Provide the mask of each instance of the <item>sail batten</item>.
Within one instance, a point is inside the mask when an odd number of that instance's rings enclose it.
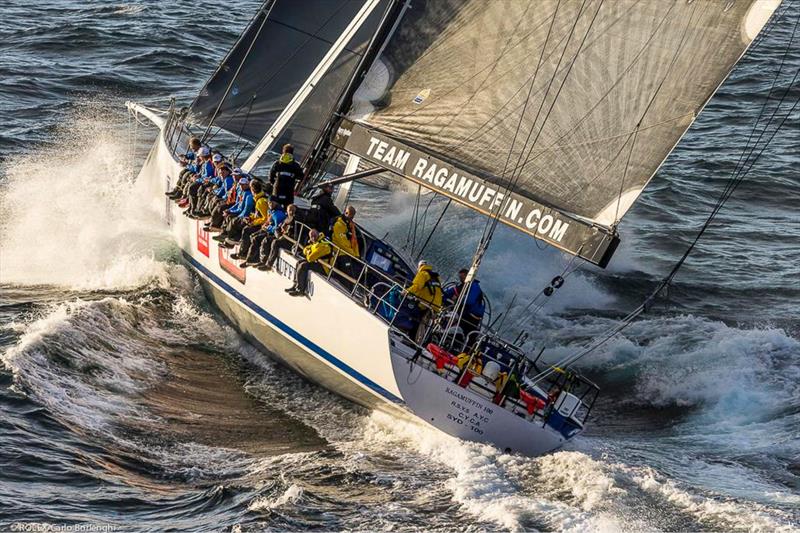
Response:
[[[373,78],[368,97],[355,101],[346,119],[470,173],[498,189],[512,185],[517,195],[600,227],[614,227],[631,206],[780,3],[776,0],[666,0],[655,2],[640,0],[493,0],[417,0],[401,22],[366,78],[378,71],[385,86],[379,91]]]

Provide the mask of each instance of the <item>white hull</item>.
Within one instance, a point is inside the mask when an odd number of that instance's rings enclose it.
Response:
[[[209,297],[221,312],[246,338],[266,351],[270,356],[324,387],[359,404],[395,415],[427,423],[451,435],[468,440],[490,443],[502,449],[529,455],[539,455],[559,447],[566,439],[563,434],[540,422],[533,423],[477,394],[409,361],[414,348],[398,343],[386,322],[352,300],[349,295],[317,273],[311,273],[309,298],[290,297],[284,290],[290,286],[296,261],[289,253],[283,253],[274,272],[263,272],[256,269],[239,270],[228,258],[228,250],[219,247],[202,228],[202,223],[184,216],[176,204],[162,195],[176,180],[181,169],[160,134],[139,176],[140,184],[163,208],[166,220],[189,265],[197,272]]]

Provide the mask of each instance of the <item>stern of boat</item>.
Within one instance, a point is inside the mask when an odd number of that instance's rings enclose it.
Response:
[[[520,398],[512,398],[499,395],[495,382],[482,373],[474,374],[461,368],[453,361],[444,361],[429,350],[418,350],[404,342],[401,337],[392,335],[392,356],[396,382],[407,407],[416,417],[446,433],[465,440],[491,444],[507,452],[535,456],[553,451],[582,432],[586,414],[591,406],[573,394],[563,391],[554,399],[548,399],[546,392],[536,387],[528,387],[529,392],[523,392]]]

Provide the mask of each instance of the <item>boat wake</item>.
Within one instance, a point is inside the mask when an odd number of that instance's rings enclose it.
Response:
[[[637,322],[585,362],[584,368],[605,388],[591,431],[570,449],[536,459],[508,456],[489,446],[462,442],[432,430],[355,407],[265,359],[214,315],[189,273],[176,261],[176,252],[147,203],[137,199],[129,158],[115,121],[89,113],[75,119],[58,145],[9,160],[2,188],[2,279],[5,289],[2,332],[3,403],[24,402],[23,419],[5,445],[33,439],[54,445],[60,465],[82,464],[81,473],[108,490],[109,500],[134,498],[133,511],[161,510],[151,526],[199,523],[286,528],[385,529],[414,524],[437,528],[573,530],[738,529],[790,531],[798,522],[797,427],[800,422],[800,341],[775,327],[738,327],[691,315],[655,314]],[[611,318],[571,311],[589,306],[615,310],[619,296],[589,273],[577,273],[557,302],[532,316],[518,303],[507,318],[545,340],[553,357],[569,353],[575,345],[609,328]],[[536,286],[564,261],[557,253],[530,254],[523,249],[493,260],[482,279],[485,287]],[[470,242],[451,246],[430,260],[455,270],[469,253]],[[31,208],[30,193],[45,190],[52,201]],[[50,427],[26,419],[34,407],[45,411]],[[77,517],[74,508],[45,505],[55,516]],[[494,290],[500,310],[508,304],[514,290]],[[457,228],[442,228],[443,239],[456,243]],[[399,206],[397,215],[383,218],[402,223]]]

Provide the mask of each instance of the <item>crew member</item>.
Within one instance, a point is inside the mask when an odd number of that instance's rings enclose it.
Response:
[[[312,229],[309,233],[310,243],[303,250],[304,259],[299,261],[296,266],[295,272],[294,285],[285,291],[292,296],[302,296],[306,294],[309,274],[309,270],[311,270],[322,273],[323,269],[319,262],[321,259],[325,259],[331,255],[331,246],[325,239],[324,234]]]
[[[340,249],[335,265],[337,269],[352,278],[357,279],[360,273],[358,269],[359,262],[357,260],[360,256],[358,232],[354,219],[356,212],[355,208],[351,205],[346,208],[344,214],[336,218],[332,231],[332,243]],[[351,289],[353,282],[344,278],[343,283]]]
[[[265,240],[272,240],[276,231],[279,226],[287,216],[281,205],[277,203],[274,199],[270,199],[268,212],[265,220],[259,227],[258,231],[252,232],[251,230],[249,240],[247,235],[243,234],[242,240],[237,258],[244,259],[243,263],[239,265],[242,268],[259,264],[259,256],[262,245]],[[246,232],[255,226],[252,226],[244,231]]]
[[[168,196],[173,199],[179,198],[190,177],[197,172],[196,162],[198,153],[202,147],[201,139],[193,136],[189,141],[185,155],[180,155],[180,162],[184,165],[184,169],[180,173],[175,186],[172,190],[165,193]]]
[[[212,238],[220,243],[220,247],[231,248],[236,245],[241,237],[241,232],[247,225],[247,219],[254,209],[253,195],[251,191],[251,183],[248,179],[243,177],[239,181],[239,190],[237,194],[237,203],[232,207],[225,211],[224,231]],[[257,183],[254,179],[253,183]]]
[[[290,144],[283,145],[281,156],[271,167],[269,177],[269,182],[272,187],[272,194],[281,205],[285,207],[294,202],[294,192],[297,182],[303,178],[303,168],[294,160],[294,147]]]
[[[479,329],[482,320],[485,312],[485,307],[484,296],[478,279],[473,279],[468,293],[465,297],[463,311],[461,315],[459,324],[465,336]],[[462,268],[458,273],[459,283],[445,289],[443,295],[446,300],[451,304],[455,304],[464,290],[466,278],[468,273],[468,269]]]
[[[258,267],[259,270],[270,271],[273,267],[281,249],[289,249],[292,245],[295,236],[296,208],[295,204],[290,204],[286,210],[286,217],[275,230],[274,239],[263,239],[260,249],[260,261]]]
[[[332,221],[341,215],[341,213],[334,203],[332,196],[334,188],[330,181],[325,181],[320,185],[320,189],[311,200],[311,206],[308,218],[308,225],[313,228],[324,233],[330,231]]]
[[[239,251],[229,256],[234,259],[243,259],[246,261],[240,267],[245,268],[252,241],[257,238],[260,245],[259,234],[265,230],[269,223],[271,216],[271,202],[267,199],[260,181],[253,181],[251,185],[251,189],[253,193],[254,207],[254,211],[247,219],[247,226],[243,228],[241,235]]]
[[[425,260],[420,260],[418,264],[418,269],[413,280],[411,285],[408,289],[409,293],[417,297],[424,306],[437,313],[441,309],[443,298],[443,294],[440,279],[438,273],[434,272],[430,264]]]
[[[237,166],[228,176],[225,172],[225,167],[223,167],[223,174],[224,178],[221,186],[215,190],[215,197],[210,201],[211,211],[211,220],[203,227],[207,231],[222,231],[225,211],[234,206],[237,200],[237,192],[239,189],[239,180],[246,175]]]

